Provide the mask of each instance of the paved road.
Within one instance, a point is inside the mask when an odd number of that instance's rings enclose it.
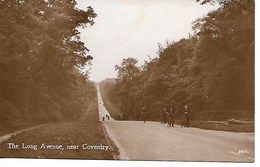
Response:
[[[107,121],[103,122],[106,129],[111,139],[112,139],[119,149],[120,155],[120,159],[129,160],[176,160],[199,161],[224,161],[247,162],[254,162],[254,134],[246,133],[238,133],[217,131],[205,130],[194,128],[182,128],[178,126],[173,128],[167,127],[157,122],[150,122],[144,123],[140,121],[116,121]],[[99,111],[100,115],[108,114],[108,112],[103,105],[103,101],[98,91]]]

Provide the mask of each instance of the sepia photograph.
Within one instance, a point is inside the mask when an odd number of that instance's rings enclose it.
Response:
[[[220,163],[255,163],[255,21],[255,0],[250,0],[0,0],[0,159],[44,159],[132,161],[197,162]]]

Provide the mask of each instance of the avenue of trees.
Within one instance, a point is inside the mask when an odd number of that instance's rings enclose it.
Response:
[[[92,8],[88,7],[85,11],[77,9],[75,0],[0,0],[0,86],[0,121],[14,121],[19,119],[30,120],[55,120],[74,119],[78,118],[86,107],[95,96],[95,89],[92,83],[86,80],[87,72],[82,70],[84,66],[88,65],[92,57],[87,55],[88,50],[80,39],[79,34],[78,27],[82,27],[91,26],[96,15]]]
[[[122,113],[126,113],[133,118],[139,112],[143,106],[147,106],[148,111],[150,111],[150,119],[155,119],[159,118],[159,114],[162,109],[171,105],[175,105],[178,112],[184,111],[184,105],[188,105],[191,111],[191,115],[193,119],[208,119],[221,120],[230,118],[249,119],[254,119],[254,30],[254,0],[197,0],[200,4],[211,3],[219,3],[221,7],[217,10],[209,13],[205,17],[197,19],[193,24],[194,35],[190,36],[190,38],[172,42],[167,42],[165,46],[160,44],[157,57],[145,62],[143,66],[137,66],[138,59],[130,58],[124,59],[120,65],[116,65],[115,69],[118,73],[116,83],[112,82],[104,84],[106,92],[112,102],[120,106]]]

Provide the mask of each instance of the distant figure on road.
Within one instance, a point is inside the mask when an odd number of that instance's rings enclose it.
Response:
[[[170,127],[171,118],[170,117],[170,111],[168,110],[166,110],[166,114],[167,118],[166,117],[167,126]]]
[[[188,107],[189,106],[185,105],[185,110],[184,114],[185,122],[185,127],[189,127],[190,116],[189,113]]]
[[[138,122],[139,120],[139,115],[137,111],[136,113],[136,118]]]
[[[167,122],[167,112],[165,107],[163,110],[163,123],[166,124]]]
[[[163,109],[160,113],[160,121],[162,125],[164,122],[164,112]]]
[[[105,117],[103,117],[102,120],[105,121]]]
[[[148,112],[146,108],[146,107],[145,105],[142,109],[142,117],[145,124],[146,121],[148,116]]]
[[[185,116],[184,112],[185,114],[185,108],[183,113],[182,111],[180,114],[181,127],[185,127],[185,123],[186,121]]]
[[[122,117],[123,120],[127,120],[127,114],[125,112],[123,115],[123,119]]]

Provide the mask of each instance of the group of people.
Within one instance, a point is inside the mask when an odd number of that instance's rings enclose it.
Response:
[[[160,116],[161,118],[161,123],[163,124],[167,124],[168,127],[174,127],[175,121],[177,114],[176,109],[174,107],[170,107],[168,111],[165,107],[162,112],[161,110]],[[188,107],[189,106],[185,105],[184,110],[183,114],[182,112],[181,115],[181,127],[189,127],[190,117]]]
[[[168,112],[166,108],[162,109],[164,110],[160,112],[161,123],[163,124],[167,124],[168,127],[174,127],[176,113],[174,109],[172,108],[174,107],[170,107],[169,111]]]
[[[168,111],[166,107],[160,112],[160,117],[162,125],[163,124],[167,124],[168,127],[174,127],[175,121],[177,114],[176,109],[173,107],[168,108]],[[189,127],[190,121],[190,115],[187,104],[186,106],[185,104],[184,110],[185,111],[181,113],[181,127]],[[142,118],[144,122],[144,124],[147,120],[148,114],[148,112],[145,105],[142,110]]]
[[[110,116],[106,114],[104,118],[104,116],[103,115],[102,120],[105,121],[105,117],[109,122],[110,118]]]

